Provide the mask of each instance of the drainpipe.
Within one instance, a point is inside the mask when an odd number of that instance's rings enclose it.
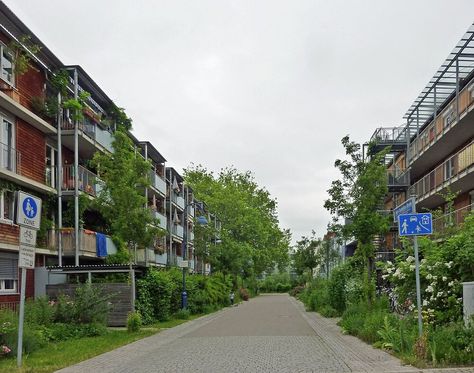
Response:
[[[57,132],[58,136],[57,141],[58,153],[57,176],[56,183],[58,198],[58,263],[61,268],[62,266],[62,182],[63,178],[62,145],[62,126],[63,114],[61,104],[62,99],[61,97],[61,93],[58,93],[58,109]]]
[[[79,191],[78,187],[79,183],[79,169],[78,138],[78,129],[79,123],[77,119],[75,119],[74,134],[74,169],[75,173],[74,177],[75,181],[74,193],[75,215],[75,266],[79,266]],[[78,76],[77,69],[74,69],[74,99],[77,100],[78,98]],[[76,116],[79,114],[76,111]]]

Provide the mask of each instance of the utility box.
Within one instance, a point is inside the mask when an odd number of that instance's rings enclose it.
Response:
[[[472,318],[474,315],[474,282],[464,282],[463,285],[463,306],[464,322],[467,327],[469,322],[472,322]]]

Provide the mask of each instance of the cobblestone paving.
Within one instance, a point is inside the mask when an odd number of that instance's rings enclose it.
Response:
[[[353,337],[342,335],[334,320],[325,319],[314,313],[306,313],[301,304],[286,295],[270,295],[257,297],[251,301],[181,325],[62,370],[61,373],[98,372],[102,373],[115,372],[245,372],[316,372],[320,373],[371,372],[383,373],[422,372],[418,369],[400,365],[399,360],[384,352],[373,348]],[[474,373],[474,368],[467,369],[431,370],[422,371],[428,373]]]

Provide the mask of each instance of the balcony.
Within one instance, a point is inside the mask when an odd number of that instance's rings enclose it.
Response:
[[[9,171],[17,174],[21,174],[21,154],[10,145],[8,144],[0,143],[0,169]]]
[[[150,173],[150,178],[151,186],[162,194],[163,196],[166,195],[166,184],[164,180],[154,171],[152,170]]]
[[[409,170],[391,169],[387,171],[387,184],[389,192],[401,192],[406,190],[410,185],[410,175]]]
[[[168,263],[168,256],[166,252],[162,254],[156,254],[155,252],[155,263],[158,265],[162,266],[166,266]]]
[[[61,232],[63,256],[71,256],[75,255],[75,233],[73,228],[63,228],[60,232],[56,230],[49,230],[47,236],[47,240],[46,244],[48,249],[58,251],[58,236]],[[81,256],[99,258],[98,253],[97,232],[81,229],[79,232],[79,255]],[[114,243],[110,237],[106,235],[106,255],[109,255],[117,253],[117,249]]]
[[[154,218],[158,219],[159,221],[159,227],[165,230],[167,229],[167,220],[166,216],[156,211],[152,210],[151,210],[153,214]]]
[[[466,139],[474,136],[474,128],[472,125],[474,118],[473,106],[474,108],[474,90],[472,84],[460,91],[459,98],[459,116],[456,111],[456,98],[447,104],[444,108],[419,134],[410,144],[409,153],[409,163],[412,167],[412,174],[416,175],[447,157],[451,151],[461,145]]]
[[[472,203],[471,205],[466,206],[447,214],[446,214],[439,218],[433,220],[433,231],[438,234],[448,233],[450,229],[457,227],[463,223],[466,217],[470,214],[474,207]]]
[[[467,183],[471,185],[474,180],[467,180],[473,177],[472,173],[474,162],[474,142],[465,147],[460,151],[446,160],[429,173],[416,182],[411,188],[411,194],[417,195],[417,203],[432,196],[436,197],[436,203],[442,203],[441,197],[438,194],[445,188],[453,184],[457,184],[453,190],[469,190]]]
[[[193,206],[191,204],[187,209],[188,219],[193,219],[195,215],[195,210]]]
[[[171,193],[171,201],[176,205],[182,210],[184,210],[185,203],[183,197],[177,194],[173,191]]]
[[[103,129],[93,121],[86,119],[78,124],[79,132],[79,150],[84,157],[91,158],[98,148],[102,148],[110,152],[113,152],[112,141],[113,143],[113,135],[108,131]],[[64,144],[71,149],[74,149],[74,139],[73,137],[75,125],[68,120],[70,119],[64,119],[61,127],[63,131],[64,138],[62,140]]]
[[[136,252],[136,263],[143,264],[145,263],[152,264],[156,263],[156,258],[155,253],[153,249],[148,248],[146,249],[138,249]]]
[[[172,226],[171,230],[172,234],[182,239],[183,237],[183,226],[175,224],[171,224]]]
[[[372,151],[377,152],[381,151],[387,147],[390,147],[391,151],[396,151],[398,152],[403,151],[406,149],[408,141],[406,134],[407,133],[404,126],[399,127],[395,127],[379,128],[375,131],[370,140],[373,145]]]
[[[79,179],[78,188],[79,190],[88,194],[92,196],[96,196],[100,191],[100,187],[98,184],[98,177],[92,172],[88,170],[83,166],[79,166],[78,171],[78,175]],[[73,165],[64,165],[63,168],[63,182],[62,187],[63,191],[75,191],[75,174]]]

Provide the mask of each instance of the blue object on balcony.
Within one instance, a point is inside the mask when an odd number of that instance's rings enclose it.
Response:
[[[96,242],[97,256],[99,257],[103,257],[107,256],[107,250],[106,235],[102,233],[98,233],[97,231],[96,236]]]

